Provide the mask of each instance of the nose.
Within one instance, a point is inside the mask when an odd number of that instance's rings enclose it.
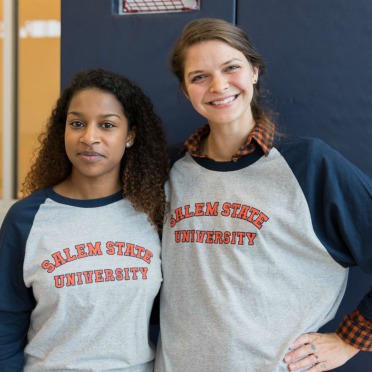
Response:
[[[99,142],[99,129],[93,124],[88,124],[85,128],[82,134],[80,141],[85,144],[90,145],[94,144]]]
[[[213,93],[218,93],[222,92],[227,89],[229,85],[227,79],[222,75],[215,75],[212,80],[210,88],[210,92]]]

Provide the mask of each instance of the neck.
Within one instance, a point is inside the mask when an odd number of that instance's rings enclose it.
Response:
[[[53,187],[54,191],[63,196],[73,199],[83,200],[96,199],[112,195],[121,190],[121,186],[119,181],[111,184],[110,185],[107,179],[101,182],[97,181],[91,182],[82,182],[79,178],[79,181],[76,180],[71,176],[59,184]]]
[[[232,156],[237,153],[240,147],[245,143],[248,136],[256,124],[254,122],[243,130],[240,127],[235,130],[229,126],[218,126],[210,125],[210,132],[208,136],[201,145],[201,152],[206,155],[210,158],[216,161],[231,161]]]

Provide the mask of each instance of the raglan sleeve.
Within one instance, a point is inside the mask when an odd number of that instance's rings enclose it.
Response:
[[[19,372],[23,371],[24,361],[24,351],[27,341],[27,335],[30,322],[30,315],[32,310],[35,306],[35,301],[31,289],[26,287],[23,278],[23,264],[24,260],[26,239],[24,226],[19,223],[22,219],[18,205],[13,205],[7,214],[1,226],[0,233],[0,371],[7,372]]]
[[[318,174],[315,178],[319,180],[320,199],[322,208],[318,208],[318,216],[324,229],[318,226],[318,231],[329,252],[335,260],[345,267],[357,266],[366,273],[372,274],[372,179],[336,151],[322,142],[318,145],[324,148],[319,152],[325,154],[318,166]],[[344,317],[336,332],[345,342],[361,350],[372,351],[372,286],[370,291],[366,294],[354,311]]]
[[[307,200],[312,220],[314,231],[333,259],[345,268],[355,266],[372,275],[372,179],[365,174],[337,151],[318,139],[294,139],[287,141],[283,152],[288,164],[295,174]],[[351,314],[346,315],[336,332],[345,342],[361,350],[372,351],[372,286],[370,292],[366,294],[357,307]]]

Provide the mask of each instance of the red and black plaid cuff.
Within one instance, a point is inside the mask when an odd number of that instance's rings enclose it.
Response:
[[[367,319],[356,309],[351,313],[345,316],[342,322],[338,327],[336,331],[337,334],[343,341],[352,346],[363,351],[372,351],[372,321]]]

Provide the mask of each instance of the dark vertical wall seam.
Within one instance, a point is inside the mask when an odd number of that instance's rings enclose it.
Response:
[[[237,20],[238,8],[238,4],[237,0],[233,0],[233,19],[232,23],[236,25],[237,25]]]

